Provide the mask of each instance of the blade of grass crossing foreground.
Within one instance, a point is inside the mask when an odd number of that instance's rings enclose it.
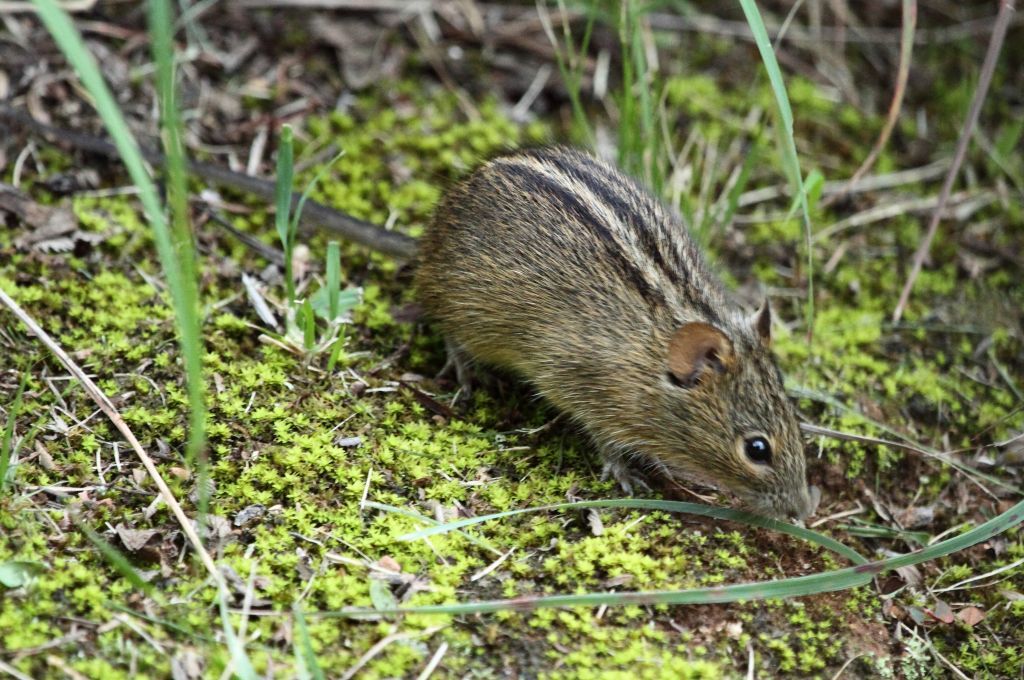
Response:
[[[781,141],[783,161],[786,172],[798,198],[804,222],[808,285],[808,299],[805,315],[809,338],[813,332],[814,320],[814,301],[813,260],[811,242],[811,224],[807,198],[793,134],[793,116],[781,72],[765,27],[755,0],[739,0],[741,6],[754,38],[769,78],[779,116]]]
[[[137,144],[129,129],[92,56],[87,50],[67,14],[52,0],[33,0],[41,19],[78,75],[83,85],[92,97],[94,104],[136,187],[147,220],[151,225],[158,254],[170,292],[178,327],[180,345],[186,368],[190,394],[202,395],[201,342],[198,326],[198,304],[194,280],[189,284],[185,282],[186,275],[177,256],[177,250],[154,184],[147,171]],[[192,432],[190,450],[202,447],[204,430],[200,427]],[[205,408],[198,404],[199,417],[193,414],[193,425],[205,416]]]
[[[387,610],[359,608],[322,613],[318,616],[352,618],[407,613],[465,614],[504,611],[529,611],[540,608],[577,606],[583,607],[648,604],[704,604],[795,597],[847,589],[868,584],[877,575],[883,572],[936,559],[988,540],[1024,521],[1024,500],[1000,515],[961,535],[919,550],[887,559],[835,570],[786,579],[676,591],[610,592],[544,597],[526,596],[514,599],[402,608]]]
[[[0,443],[0,495],[6,491],[7,481],[11,461],[14,457],[13,433],[17,416],[20,410],[24,391],[27,384],[30,373],[26,370],[23,374],[13,401],[8,406],[8,417]]]
[[[122,553],[93,530],[77,517],[72,516],[72,520],[78,528],[117,571],[123,575],[134,587],[150,596],[156,596],[154,586],[142,578]]]
[[[245,649],[244,641],[240,640],[231,623],[230,616],[226,603],[229,596],[226,588],[222,588],[218,596],[218,601],[223,631],[233,666],[234,675],[243,680],[260,680],[253,667]]]
[[[317,661],[315,652],[313,648],[305,617],[299,603],[293,604],[294,638],[294,645],[297,664],[297,673],[300,678],[312,680],[325,680],[325,675]]]
[[[467,518],[453,522],[435,525],[401,536],[398,540],[414,540],[459,529],[491,520],[527,513],[598,508],[614,508],[635,509],[685,513],[733,521],[776,531],[821,546],[845,557],[855,564],[866,564],[868,560],[849,547],[823,534],[784,522],[737,510],[692,503],[651,499],[612,499],[555,504]],[[392,507],[367,501],[366,506],[389,511]]]

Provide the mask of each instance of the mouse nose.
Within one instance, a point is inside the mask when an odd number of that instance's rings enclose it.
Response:
[[[807,487],[803,495],[803,507],[799,508],[798,519],[804,519],[814,514],[817,509],[821,499],[821,490],[816,486],[812,485]]]

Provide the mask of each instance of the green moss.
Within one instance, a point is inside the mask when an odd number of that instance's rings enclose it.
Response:
[[[295,667],[288,610],[299,597],[307,613],[373,604],[390,598],[411,605],[568,592],[685,588],[779,577],[785,571],[840,567],[834,558],[808,550],[796,567],[784,559],[804,547],[772,535],[654,513],[599,511],[601,532],[588,513],[538,513],[472,528],[494,551],[457,533],[407,543],[396,538],[422,525],[415,519],[366,507],[363,498],[442,519],[618,494],[611,483],[599,481],[588,443],[557,424],[535,433],[553,414],[511,383],[478,392],[452,416],[439,416],[397,381],[408,370],[431,374],[443,358],[437,334],[396,320],[395,312],[412,297],[394,261],[346,244],[342,270],[365,293],[347,335],[344,369],[332,371],[260,341],[259,321],[240,292],[237,273],[203,263],[212,512],[227,523],[228,535],[206,539],[220,564],[237,574],[231,606],[241,607],[250,572],[260,616],[247,620],[249,651],[258,670]],[[13,369],[32,373],[18,433],[40,426],[24,451],[44,446],[55,468],[27,462],[17,466],[16,495],[0,500],[0,559],[37,559],[49,569],[28,587],[0,594],[0,649],[17,650],[44,645],[65,635],[69,618],[101,626],[130,610],[134,627],[119,624],[88,640],[88,656],[70,645],[58,650],[73,670],[90,677],[119,677],[169,674],[169,656],[156,653],[135,627],[170,650],[195,649],[213,678],[229,666],[212,589],[203,570],[184,549],[176,524],[125,447],[77,386],[63,391],[56,365],[30,337],[6,329]],[[892,254],[913,251],[922,236],[917,218],[899,217],[883,225],[858,228],[857,241],[827,274],[818,267],[814,343],[805,342],[799,301],[774,300],[781,320],[775,345],[805,415],[822,425],[870,435],[972,445],[1021,431],[1019,402],[1004,378],[979,372],[979,344],[1017,376],[1022,339],[998,324],[1001,297],[1018,306],[1024,301],[1019,279],[1001,267],[968,280],[955,263],[956,242],[937,241],[934,262],[920,276],[904,326],[889,324],[893,295],[905,279]],[[761,677],[795,674],[829,677],[857,646],[850,624],[882,628],[881,603],[871,588],[826,597],[703,608],[669,607],[555,610],[477,617],[415,616],[381,621],[309,618],[311,642],[326,673],[340,676],[374,645],[400,634],[365,666],[361,678],[415,677],[442,643],[450,645],[440,672],[459,677],[483,669],[549,677],[718,678],[745,672],[749,644]],[[132,199],[78,198],[72,206],[84,229],[112,234],[87,256],[47,260],[14,252],[0,264],[0,283],[67,347],[110,395],[192,516],[196,474],[180,474],[186,420],[180,362],[166,297],[147,281],[159,276],[149,234]],[[480,119],[466,122],[453,95],[403,82],[363,94],[349,111],[308,119],[298,152],[301,163],[333,147],[343,152],[313,196],[353,215],[418,234],[447,184],[501,149],[551,137],[545,122],[520,127],[505,119],[496,100],[478,102]],[[987,590],[977,601],[1009,646],[995,651],[981,632],[960,627],[932,638],[941,652],[974,677],[1010,677],[1019,667],[1024,605]],[[768,149],[767,129],[744,130],[750,96],[703,75],[669,78],[665,98],[706,139],[716,142],[749,134],[754,147]],[[165,597],[146,603],[67,520],[72,508],[116,546],[115,525],[158,528],[155,555],[128,556]],[[773,220],[744,230],[757,279],[777,289],[803,290],[801,262],[772,254],[803,238],[798,220]],[[800,131],[813,146],[834,126],[870,138],[878,121],[836,103],[808,81],[794,78],[791,91]],[[890,486],[905,454],[864,444],[822,438],[818,447],[848,477]],[[251,273],[265,265],[237,242],[204,236],[204,253]],[[877,664],[912,677],[926,677],[936,664],[910,641],[902,658]],[[253,214],[233,218],[238,229],[274,243],[270,218],[259,204]],[[918,474],[924,505],[949,487],[950,472],[931,466]],[[982,562],[950,566],[936,585],[949,585],[979,572]],[[29,676],[53,673],[38,654],[15,662]],[[1017,532],[995,564],[1007,566],[1024,555]],[[34,506],[47,486],[88,487]],[[977,309],[993,309],[983,327],[955,330]],[[815,245],[819,266],[850,232]],[[259,504],[263,513],[242,527],[232,524],[238,513]],[[1024,591],[1020,568],[1006,574],[1005,590]],[[295,179],[300,188],[323,168],[313,163]],[[472,578],[510,549],[510,557],[491,573]],[[697,47],[717,55],[729,47],[721,43]],[[1006,211],[1010,225],[1019,230],[1020,212]],[[754,92],[769,109],[766,84]],[[309,240],[315,254],[324,246],[320,236]]]

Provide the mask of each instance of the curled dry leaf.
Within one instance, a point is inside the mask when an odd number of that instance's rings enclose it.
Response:
[[[969,606],[957,612],[956,617],[960,622],[970,627],[974,627],[984,619],[986,615],[984,611],[977,607]]]
[[[130,552],[137,552],[143,548],[151,539],[160,532],[155,529],[132,529],[122,524],[119,524],[114,528],[123,546]]]

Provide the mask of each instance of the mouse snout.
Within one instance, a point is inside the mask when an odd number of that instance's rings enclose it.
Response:
[[[814,514],[818,507],[821,497],[821,491],[817,486],[811,485],[805,487],[798,497],[798,499],[791,511],[792,516],[801,521]]]
[[[817,486],[805,486],[785,493],[774,498],[770,508],[765,507],[763,511],[782,521],[794,520],[801,521],[814,514],[820,502],[821,492]]]

